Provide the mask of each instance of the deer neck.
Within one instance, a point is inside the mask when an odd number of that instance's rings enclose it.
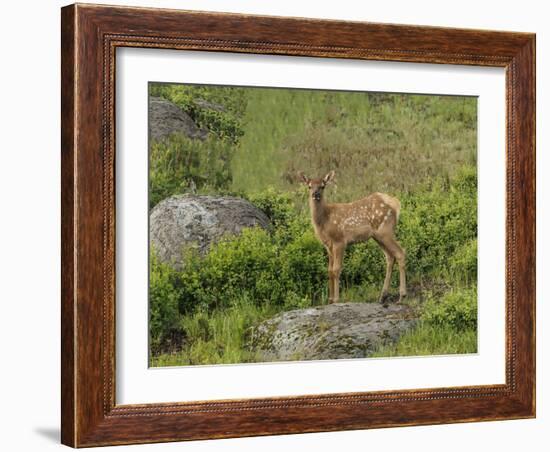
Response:
[[[327,219],[328,213],[327,204],[323,198],[321,200],[317,201],[310,197],[309,202],[312,220],[313,224],[319,226],[323,225]]]

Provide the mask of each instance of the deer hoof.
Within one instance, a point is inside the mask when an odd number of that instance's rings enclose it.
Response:
[[[379,299],[379,303],[384,304],[382,305],[387,305],[387,302],[389,297],[388,293],[382,293]]]
[[[405,298],[406,300],[407,295],[405,292],[404,294],[400,294],[399,298],[398,303],[402,303],[402,300],[403,302]]]

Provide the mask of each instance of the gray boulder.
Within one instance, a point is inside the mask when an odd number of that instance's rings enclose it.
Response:
[[[395,342],[404,332],[412,328],[417,322],[416,315],[410,307],[400,304],[390,304],[387,308],[378,303],[342,303],[285,312],[262,323],[250,331],[249,348],[257,352],[261,361],[319,360],[349,358],[365,358],[372,354],[378,347]]]
[[[154,207],[150,214],[150,241],[160,261],[171,264],[178,269],[182,269],[182,253],[185,248],[194,247],[200,254],[204,254],[212,243],[216,242],[226,235],[234,235],[240,233],[243,228],[256,226],[266,229],[270,227],[270,222],[267,216],[259,209],[244,199],[233,197],[186,195],[176,195],[162,201]]]
[[[202,109],[213,110],[221,112],[225,112],[226,110],[224,106],[223,105],[208,101],[201,99],[196,99],[198,100],[194,100],[194,104]]]
[[[161,141],[173,134],[178,133],[190,138],[195,139],[205,140],[208,134],[208,131],[200,129],[189,115],[173,103],[165,99],[157,97],[150,97],[149,102],[149,130],[151,141]]]

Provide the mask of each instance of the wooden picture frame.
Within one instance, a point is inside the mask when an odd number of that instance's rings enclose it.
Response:
[[[62,8],[62,347],[61,351],[62,399],[62,443],[75,447],[187,440],[491,420],[535,417],[535,38],[534,34],[258,16],[75,4]],[[134,405],[115,404],[115,99],[115,50],[119,47],[137,47],[357,59],[502,67],[506,69],[506,383],[499,385],[333,394],[307,396]]]

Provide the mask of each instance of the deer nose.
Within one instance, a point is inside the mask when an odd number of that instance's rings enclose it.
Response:
[[[315,191],[313,194],[313,198],[317,201],[319,201],[321,199],[321,195],[320,191]]]

